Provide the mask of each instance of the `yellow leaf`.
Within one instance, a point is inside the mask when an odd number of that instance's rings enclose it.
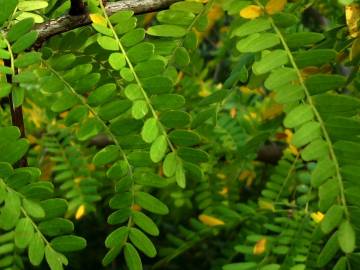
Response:
[[[315,213],[311,213],[311,215],[310,215],[313,220],[317,223],[319,223],[323,220],[324,216],[325,215],[321,212],[319,211]]]
[[[74,180],[75,184],[79,185],[83,178],[81,175],[80,177],[76,177]]]
[[[228,177],[226,175],[222,173],[219,173],[216,175],[219,179],[224,180]]]
[[[95,171],[96,167],[93,163],[89,163],[88,165],[87,163],[87,167],[89,171]]]
[[[268,201],[263,200],[259,200],[258,203],[260,209],[262,209],[269,210],[274,212],[275,211],[275,207],[274,207],[273,203],[272,203]]]
[[[259,6],[255,5],[250,5],[244,8],[240,11],[240,16],[247,19],[253,19],[258,17],[262,14],[262,10]]]
[[[237,114],[237,109],[234,107],[230,109],[230,114],[231,118],[234,118],[232,119],[236,118]]]
[[[75,216],[76,220],[79,220],[80,219],[84,216],[85,212],[85,207],[82,203],[82,205],[80,205],[76,212]]]
[[[225,187],[220,191],[218,192],[220,195],[225,196],[228,194],[228,189],[229,188]]]
[[[27,138],[30,144],[36,144],[37,142],[37,138],[34,136],[30,134],[26,136],[28,137]]]
[[[289,145],[291,143],[293,135],[293,132],[289,129],[285,129],[284,133],[286,134],[286,141]]]
[[[262,119],[264,120],[273,119],[282,114],[283,110],[283,106],[280,104],[274,103],[267,107],[266,107],[264,111],[262,113]]]
[[[90,14],[89,16],[91,21],[95,24],[98,24],[103,26],[107,26],[107,22],[105,18],[99,14]]]
[[[259,255],[265,252],[266,250],[267,239],[265,238],[263,238],[259,240],[255,245],[253,249],[253,254],[255,255]]]
[[[211,227],[215,226],[224,225],[225,223],[221,220],[211,216],[203,214],[200,214],[198,218],[202,223]]]
[[[265,8],[266,12],[269,14],[273,14],[279,12],[283,10],[287,2],[287,0],[269,0],[266,5]]]
[[[296,156],[300,155],[299,154],[299,151],[298,150],[294,145],[290,144],[287,149],[289,150],[289,152]]]
[[[360,5],[358,4],[353,3],[353,4],[348,5],[345,7],[345,11],[346,21],[348,28],[350,36],[353,38],[357,37],[359,32],[358,25],[359,20],[360,16]]]
[[[140,211],[141,210],[141,206],[137,204],[133,204],[131,208],[132,208],[133,211]]]

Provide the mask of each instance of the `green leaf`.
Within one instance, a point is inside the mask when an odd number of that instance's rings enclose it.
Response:
[[[132,106],[131,113],[134,119],[141,119],[145,117],[148,112],[149,109],[146,101],[142,100],[137,100],[135,101],[134,101]]]
[[[30,261],[32,265],[36,266],[40,265],[44,257],[44,243],[42,239],[40,234],[38,232],[34,234],[34,235],[30,242],[28,250],[28,256]]]
[[[114,38],[106,36],[99,36],[97,39],[97,41],[102,48],[106,50],[113,51],[118,51],[119,49],[118,43],[117,42]]]
[[[54,218],[49,220],[41,222],[38,226],[41,232],[49,236],[54,236],[71,233],[74,230],[74,226],[72,222],[66,219],[62,218]]]
[[[334,178],[331,179],[327,181],[319,187],[319,207],[320,211],[326,211],[330,208],[332,204],[334,204],[337,197],[339,193],[340,192],[338,183],[336,179]]]
[[[200,143],[200,136],[196,133],[192,131],[184,130],[173,130],[169,135],[170,140],[175,144],[181,146],[192,146]]]
[[[123,23],[129,19],[134,15],[134,12],[131,10],[123,10],[125,11],[120,11],[113,14],[109,17],[110,21],[115,24],[119,24]]]
[[[288,84],[290,85],[285,85],[276,89],[275,101],[281,104],[287,104],[298,101],[304,98],[305,96],[305,92],[303,86],[299,85],[292,85]]]
[[[20,140],[5,142],[7,143],[1,143],[0,141],[0,152],[2,153],[0,156],[0,162],[9,162],[7,163],[13,164],[22,158],[27,151],[28,151],[29,145],[28,141],[25,139],[18,139]]]
[[[62,236],[54,238],[50,243],[52,247],[56,250],[60,252],[71,252],[81,250],[85,248],[86,246],[86,241],[84,238],[72,235],[68,235],[66,236]]]
[[[190,162],[195,163],[207,162],[209,160],[209,156],[205,151],[188,147],[180,147],[177,152],[179,157],[180,157],[186,161]]]
[[[306,161],[315,160],[322,159],[320,158],[328,156],[329,152],[329,146],[327,142],[322,139],[319,139],[312,141],[310,144],[305,147],[301,153],[301,157]]]
[[[275,90],[280,87],[286,85],[290,84],[295,81],[299,79],[298,78],[296,71],[292,68],[285,67],[281,67],[272,71],[264,83],[265,87],[271,90]]]
[[[109,83],[101,86],[94,91],[89,95],[88,100],[89,105],[97,106],[105,102],[110,100],[114,95],[116,90],[116,85],[113,83]]]
[[[155,236],[159,235],[159,230],[155,223],[154,224],[153,220],[143,213],[142,212],[134,211],[132,214],[133,219],[135,224],[144,231],[151,235]]]
[[[132,82],[134,79],[135,78],[133,73],[131,69],[126,67],[125,67],[120,70],[120,75],[124,80],[128,82]]]
[[[41,61],[41,53],[35,52],[31,52],[23,54],[19,56],[18,56],[14,63],[15,67],[23,68],[33,64],[37,63]]]
[[[333,258],[336,254],[339,249],[338,236],[336,231],[330,238],[325,245],[317,258],[317,266],[321,268],[328,264]]]
[[[156,250],[153,244],[149,238],[142,232],[139,229],[133,228],[130,229],[129,237],[132,243],[140,250],[146,255],[151,258],[156,256]]]
[[[5,97],[9,95],[11,91],[12,85],[8,83],[4,82],[0,82],[0,98],[1,98]]]
[[[124,249],[124,255],[127,267],[130,269],[128,270],[142,270],[142,263],[139,255],[135,248],[130,244],[128,243],[126,243]]]
[[[330,158],[326,158],[319,161],[311,175],[311,185],[314,187],[318,187],[327,180],[327,179],[335,174],[335,167],[334,162],[329,159]]]
[[[315,139],[320,137],[321,136],[320,125],[319,123],[313,121],[309,121],[311,122],[306,123],[297,130],[294,135],[292,139],[292,143],[297,147],[301,147],[309,143]]]
[[[146,120],[142,129],[141,134],[143,140],[148,143],[152,143],[158,136],[159,132],[159,129],[157,121],[155,118],[150,118]]]
[[[260,61],[255,62],[253,66],[253,73],[257,75],[264,74],[280,66],[285,65],[288,61],[288,57],[285,51],[283,50],[275,50],[263,56]]]
[[[130,101],[126,99],[114,98],[113,100],[100,106],[99,111],[98,113],[101,118],[107,121],[111,120],[124,113],[131,107],[131,103]]]
[[[120,245],[118,245],[108,251],[104,257],[102,261],[103,266],[106,266],[110,264],[119,254],[122,248],[122,246]]]
[[[112,232],[108,235],[105,241],[105,245],[107,248],[111,248],[117,246],[121,246],[125,244],[125,241],[128,235],[129,230],[128,227],[124,226],[118,228]]]
[[[299,68],[303,68],[309,66],[320,66],[324,64],[328,63],[334,59],[335,59],[336,55],[336,51],[335,50],[327,49],[313,49],[311,50],[305,51],[294,54],[295,61],[297,65]]]
[[[343,215],[343,207],[339,205],[335,204],[336,205],[332,205],[326,213],[324,218],[321,223],[321,228],[324,233],[327,234],[334,230],[340,223],[342,221]]]
[[[340,258],[337,262],[333,269],[334,270],[346,270],[347,268],[347,257],[344,256]]]
[[[21,206],[20,202],[20,198],[18,196],[15,192],[8,191],[7,195],[4,201],[4,205],[1,210],[0,215],[0,228],[4,229],[5,230],[9,230],[13,228],[17,223],[19,219],[20,215]]]
[[[117,194],[113,197],[111,199],[109,203],[109,205],[112,209],[116,209],[127,208],[131,206],[132,202],[132,194],[129,192],[124,192],[126,193],[118,194]]]
[[[237,263],[227,264],[224,266],[223,265],[223,270],[256,270],[257,268],[257,264],[253,262],[245,262],[241,263]]]
[[[111,55],[110,53],[109,60],[108,58],[109,63],[113,69],[118,70],[119,70],[126,66],[126,60],[124,54],[120,53],[112,53]]]
[[[137,19],[136,17],[132,17],[126,20],[121,23],[119,23],[114,27],[116,32],[118,35],[122,35],[135,28],[137,24]]]
[[[141,28],[139,28],[131,30],[121,37],[120,41],[125,47],[129,47],[133,46],[142,41],[145,37],[145,30]]]
[[[167,180],[156,174],[149,172],[148,173],[144,173],[140,176],[142,177],[136,177],[136,183],[144,186],[160,188],[166,187],[169,183]]]
[[[288,128],[294,128],[298,126],[302,125],[307,122],[313,120],[314,116],[311,106],[310,106],[306,104],[301,104],[290,111],[287,115],[284,120],[284,126]]]
[[[254,33],[247,37],[242,39],[237,43],[236,48],[237,48],[239,52],[243,53],[252,52],[259,52],[268,49],[277,45],[280,43],[280,40],[276,34],[270,33]]]
[[[42,9],[47,7],[49,2],[45,1],[35,0],[37,1],[21,1],[18,5],[18,9],[24,11],[30,11]]]
[[[354,251],[356,244],[356,235],[352,225],[351,224],[348,220],[344,220],[341,224],[338,230],[337,236],[338,236],[339,245],[341,249],[344,253],[351,253]]]
[[[174,175],[176,171],[177,163],[177,158],[176,153],[172,152],[167,154],[163,163],[163,169],[165,176],[170,177]]]
[[[79,102],[78,98],[71,94],[67,92],[62,92],[62,93],[54,103],[52,104],[51,109],[53,112],[57,112],[59,113],[67,110],[79,103]]]
[[[160,135],[160,136],[156,138],[154,142],[152,144],[150,150],[150,157],[152,161],[156,163],[161,161],[165,155],[168,147],[168,143],[166,138],[165,135]]]
[[[18,0],[0,0],[0,7],[1,5],[0,14],[0,26],[2,26],[5,21],[12,15],[18,3]]]
[[[148,42],[142,42],[132,47],[128,50],[127,54],[129,58],[132,63],[138,63],[147,60],[151,57],[152,57],[154,53],[154,49],[155,49],[153,44]]]
[[[120,224],[128,220],[131,213],[131,212],[129,208],[123,208],[125,209],[121,209],[114,212],[109,216],[107,222],[112,225]]]
[[[127,85],[124,92],[125,92],[125,96],[130,100],[135,101],[135,100],[144,99],[144,96],[140,87],[136,84],[131,84]]]
[[[181,162],[179,163],[178,163],[176,167],[175,178],[177,183],[179,187],[184,188],[186,187],[186,178],[184,169]]]
[[[34,232],[32,221],[28,218],[21,218],[17,223],[15,230],[15,245],[19,248],[26,248],[29,244],[31,239],[32,239]]]
[[[323,34],[314,32],[297,32],[299,33],[295,33],[289,34],[285,36],[285,40],[289,48],[297,48],[316,43],[324,39],[325,38]]]
[[[135,202],[140,205],[144,209],[156,214],[163,215],[168,214],[169,210],[167,206],[158,199],[151,195],[147,193],[143,192],[137,192],[135,195]]]
[[[187,26],[191,24],[196,16],[194,14],[188,11],[182,10],[164,10],[157,13],[156,17],[159,22],[163,24],[167,24]]]
[[[175,10],[178,11],[184,11],[191,12],[196,14],[201,13],[204,7],[201,3],[192,1],[186,1],[184,2],[178,2],[171,5],[170,8],[171,11]]]
[[[162,60],[154,59],[150,59],[150,60],[143,62],[140,63],[135,66],[134,70],[138,76],[138,77],[142,78],[146,78],[155,76],[163,73],[165,69],[165,62]]]
[[[35,218],[44,218],[45,216],[45,212],[41,205],[33,201],[27,200],[28,199],[23,199],[23,206],[28,215],[29,215]]]
[[[183,37],[186,33],[186,29],[180,26],[163,24],[162,25],[158,25],[152,26],[147,29],[147,34],[152,36],[167,37],[172,37],[176,38]]]
[[[174,60],[177,66],[182,67],[183,67],[187,66],[190,62],[190,57],[188,51],[183,47],[179,47],[175,50],[174,55]]]
[[[234,36],[243,37],[249,35],[265,31],[271,28],[270,20],[261,18],[257,18],[246,22],[242,24],[234,30],[233,29],[232,36]]]
[[[80,127],[76,134],[78,140],[83,141],[87,140],[97,135],[102,129],[102,127],[98,120],[94,118],[90,118],[90,119],[85,120]]]
[[[164,113],[160,115],[160,120],[166,127],[171,128],[180,128],[185,127],[190,123],[190,119],[191,119],[189,114],[185,112],[181,111],[178,111],[173,110],[165,112]]]
[[[7,34],[7,38],[9,42],[13,42],[15,41],[25,34],[31,30],[34,24],[34,22],[33,18],[27,18],[25,19],[20,21],[14,25],[12,26]]]
[[[45,211],[46,215],[45,216],[46,219],[50,219],[55,217],[59,217],[64,215],[68,208],[68,205],[66,200],[58,198],[53,198],[55,199],[49,199],[41,202],[41,206]]]
[[[20,37],[12,46],[13,53],[17,54],[23,51],[33,45],[37,39],[38,35],[38,32],[36,31],[30,31]]]
[[[109,145],[97,152],[93,158],[92,162],[97,166],[103,166],[112,162],[116,160],[119,156],[119,150],[118,146],[113,145]]]
[[[330,90],[334,90],[344,86],[346,82],[346,77],[339,75],[319,74],[314,75],[310,76],[306,79],[305,83],[311,95],[315,95],[323,93]]]
[[[45,248],[45,257],[48,264],[51,270],[63,270],[63,263],[60,256],[61,254],[58,253],[52,249],[50,245],[47,245]]]
[[[143,86],[146,92],[151,95],[154,94],[161,94],[170,92],[173,88],[173,84],[171,80],[168,77],[164,76],[153,76],[155,77],[150,77],[142,80]]]

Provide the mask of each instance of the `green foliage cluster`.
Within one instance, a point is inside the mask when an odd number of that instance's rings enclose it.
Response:
[[[359,264],[360,216],[359,182],[360,172],[360,114],[359,85],[360,36],[349,17],[350,10],[356,18],[357,3],[326,1],[321,5],[305,0],[287,2],[282,0],[244,1],[233,0],[179,1],[156,13],[137,15],[130,9],[108,15],[103,1],[86,0],[92,24],[54,36],[39,45],[36,24],[57,17],[70,8],[70,1],[0,0],[0,222],[0,269],[49,269],[53,270],[70,269],[200,269],[251,270],[356,269]],[[15,115],[24,112],[25,135]],[[316,11],[313,18],[298,19],[312,9]],[[333,7],[342,8],[346,5],[347,14],[332,11]],[[318,23],[319,17],[328,20],[325,25]]]

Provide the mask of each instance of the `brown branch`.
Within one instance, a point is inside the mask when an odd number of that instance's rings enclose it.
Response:
[[[13,125],[19,128],[21,134],[21,138],[25,138],[25,127],[24,123],[23,116],[22,106],[14,107],[13,101],[12,98],[12,93],[10,93],[8,97],[9,99],[9,103],[12,121],[12,125]],[[16,165],[18,167],[26,167],[27,165],[27,160],[26,155],[20,159]],[[8,74],[6,76],[7,82],[11,84],[12,82],[12,75]],[[5,60],[4,63],[5,65],[10,67],[11,64],[9,60]]]
[[[46,22],[38,25],[36,28],[39,34],[37,45],[40,44],[52,36],[62,33],[90,24],[91,22],[88,14],[87,14],[77,16],[67,15]],[[108,3],[106,7],[107,14],[110,15],[119,11],[126,10],[133,10],[135,14],[147,13],[164,9],[168,8],[172,3],[178,2],[181,0],[125,0],[123,1]],[[79,3],[79,1],[71,1],[75,2]]]

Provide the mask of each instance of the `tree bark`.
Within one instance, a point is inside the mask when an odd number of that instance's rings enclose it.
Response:
[[[48,21],[38,25],[36,28],[39,34],[37,44],[41,43],[40,44],[52,36],[62,33],[87,25],[91,23],[91,21],[88,14],[74,16],[72,15],[67,15],[54,19]],[[132,10],[136,14],[147,13],[164,9],[168,8],[172,4],[181,0],[125,0],[123,1],[108,3],[105,8],[108,15],[124,10]]]

